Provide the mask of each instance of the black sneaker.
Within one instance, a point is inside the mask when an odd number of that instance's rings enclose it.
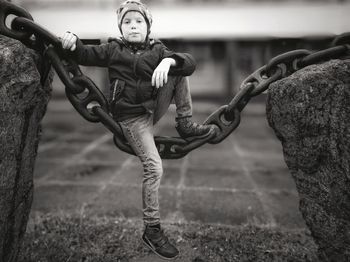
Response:
[[[171,260],[169,259],[174,259],[178,256],[179,252],[175,246],[170,243],[168,239],[164,234],[163,230],[156,228],[146,227],[144,234],[143,233],[142,239],[145,245],[161,258]]]
[[[176,121],[177,122],[175,127],[180,136],[187,141],[190,142],[196,139],[202,138],[207,136],[212,132],[214,132],[214,126],[212,125],[205,125],[199,124],[192,122],[191,117],[184,117],[182,118],[177,118]]]

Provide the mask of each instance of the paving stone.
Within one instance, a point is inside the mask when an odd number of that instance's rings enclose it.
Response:
[[[292,228],[306,228],[305,223],[299,210],[299,197],[294,192],[282,191],[277,193],[275,192],[269,192],[263,191],[264,197],[267,201],[267,203],[265,203],[268,207],[275,219],[278,225],[283,227]]]
[[[51,212],[63,212],[80,213],[80,210],[83,204],[91,198],[96,193],[99,188],[98,186],[86,186],[64,185],[44,185],[39,187],[35,187],[34,192],[34,198],[32,208],[33,211],[38,211],[46,213]]]
[[[255,138],[251,138],[249,139],[246,137],[241,137],[237,136],[230,139],[236,139],[236,143],[239,147],[240,151],[241,151],[246,154],[250,152],[254,153],[269,154],[282,154],[282,147],[280,142],[276,139],[270,137],[266,137],[259,139]]]
[[[202,148],[202,149],[190,153],[189,158],[189,167],[196,167],[207,168],[211,169],[219,167],[223,169],[229,169],[233,168],[238,169],[242,166],[239,159],[233,150],[214,150],[207,148]]]
[[[73,109],[68,111],[57,111],[51,112],[48,110],[46,115],[43,120],[43,133],[46,129],[51,130],[55,130],[59,134],[66,134],[77,133],[77,132],[83,136],[86,135],[91,135],[93,134],[102,135],[109,132],[109,130],[105,128],[102,124],[98,123],[93,123],[86,120],[81,116]]]
[[[179,184],[180,180],[180,172],[181,172],[179,168],[167,167],[163,167],[163,176],[161,180],[161,186],[175,186]]]
[[[230,136],[228,136],[225,140],[225,142],[223,141],[219,143],[215,144],[211,144],[209,143],[205,144],[197,149],[196,150],[195,152],[199,151],[200,152],[203,150],[207,151],[211,151],[214,153],[229,153],[231,150],[231,155],[233,151],[233,144],[230,139]]]
[[[70,133],[77,132],[82,135],[87,135],[85,134],[91,135],[93,134],[102,135],[109,132],[102,124],[98,123],[93,123],[86,120],[76,112],[74,108],[71,108],[73,109],[67,112],[63,112],[60,114],[56,112],[55,114],[55,118],[59,118],[54,122],[50,123],[51,125],[56,122],[60,123],[59,129],[63,125],[68,125],[74,128],[70,131]]]
[[[262,224],[268,223],[261,204],[255,193],[242,191],[236,192],[205,191],[197,191],[185,190],[182,195],[182,199],[181,210],[187,221],[195,221],[205,223],[218,223],[230,225],[242,225],[247,223]]]
[[[267,119],[266,114],[265,103],[249,103],[242,112],[241,117],[241,121],[239,126],[236,130],[234,134],[240,136],[238,137],[254,138],[272,137],[275,138],[274,132],[269,125]]]
[[[51,159],[72,159],[72,157],[79,153],[83,148],[83,144],[78,144],[80,145],[74,144],[75,145],[64,144],[60,144],[58,145],[53,147],[48,148],[48,149],[41,152],[38,152],[38,157],[42,158]]]
[[[189,169],[185,178],[185,186],[192,187],[205,187],[216,188],[239,189],[252,189],[252,185],[250,180],[246,176],[242,175],[243,171],[234,169],[222,169],[217,168],[214,170],[210,170],[203,168],[189,168]]]
[[[127,154],[121,151],[117,148],[108,148],[99,146],[86,154],[82,157],[82,160],[96,162],[100,161],[113,163],[116,165],[121,165],[130,155]]]
[[[37,158],[36,161],[34,169],[34,179],[37,179],[42,178],[47,175],[54,170],[58,169],[59,168],[62,166],[62,161],[54,161],[50,159]]]
[[[283,168],[267,169],[253,170],[249,173],[259,188],[264,189],[278,189],[276,190],[283,189],[290,190],[296,192],[296,188],[295,183],[291,176],[287,167]]]
[[[252,116],[245,116],[247,117],[242,116],[241,119],[240,126],[235,130],[234,135],[238,138],[244,138],[249,140],[252,139],[276,138],[274,135],[273,130],[269,127],[267,122],[266,117],[262,117],[260,116],[256,117]]]
[[[181,166],[183,161],[183,159],[164,159],[162,160],[163,164],[163,168],[169,167],[176,168]]]
[[[47,131],[42,133],[40,138],[39,147],[49,142],[55,141],[55,140],[59,139],[60,135],[61,136],[63,135],[56,133],[58,132],[53,132],[49,130]]]
[[[105,181],[109,181],[113,177],[116,172],[116,166],[101,165],[87,164],[81,164],[77,163],[77,164],[67,166],[56,170],[52,172],[48,181],[53,180],[55,181],[78,182],[86,184],[90,183],[93,184],[103,183]]]
[[[175,121],[174,119],[173,123],[170,121],[166,121],[170,123],[168,123],[160,125],[159,124],[159,128],[155,131],[155,135],[158,136],[164,136],[179,137],[179,135],[176,130],[175,127]]]
[[[69,116],[68,114],[63,114],[53,113],[55,114],[48,115],[48,114],[44,117],[42,127],[42,131],[44,135],[48,132],[53,132],[54,129],[55,133],[59,136],[70,134],[76,132],[80,128],[77,124],[80,122],[75,120],[69,120]]]
[[[116,145],[115,144],[113,138],[113,136],[111,137],[101,144],[100,147],[107,149],[112,149],[120,151]]]
[[[121,186],[108,186],[93,202],[89,203],[86,207],[86,214],[89,215],[106,216],[131,217],[137,217],[141,218],[142,203],[141,198],[141,188],[137,187]]]
[[[137,218],[142,219],[142,191],[141,186],[137,187],[123,186],[110,185],[91,203],[86,207],[86,214],[101,216],[112,216],[133,218]],[[161,213],[161,217],[166,217],[168,213],[173,212],[176,207],[176,193],[174,190],[170,190],[166,188],[161,188],[159,194],[159,200]]]
[[[86,120],[81,117],[79,113],[78,113],[67,99],[52,99],[48,105],[48,109],[44,119],[45,122],[54,122],[59,120],[60,121],[64,121],[66,120],[71,123],[78,123],[80,124],[85,122]],[[91,124],[93,123],[88,123]]]
[[[277,155],[275,154],[271,155],[267,153],[263,154],[258,154],[246,155],[243,157],[244,163],[247,169],[251,170],[249,171],[256,170],[277,170],[286,169],[287,167],[282,157],[282,156]]]
[[[114,183],[123,184],[130,184],[141,185],[142,181],[143,171],[141,164],[137,164],[139,165],[132,165],[125,167],[125,169],[114,177],[113,181]],[[175,186],[179,183],[180,179],[180,171],[178,167],[174,168],[175,167],[163,167],[163,176],[161,180],[161,185],[174,186]]]
[[[76,133],[71,133],[65,136],[62,136],[58,137],[58,140],[63,142],[67,144],[86,144],[90,143],[99,137],[99,135],[92,134],[88,135],[83,135],[80,133],[74,132]]]
[[[48,131],[54,130],[60,136],[74,133],[78,132],[81,134],[82,126],[85,129],[89,129],[96,124],[88,122],[84,119],[73,109],[69,111],[51,111],[49,107],[43,120],[42,125],[43,135]],[[51,100],[48,106],[50,107]]]
[[[127,184],[132,185],[130,184],[136,185],[140,185],[142,180],[142,168],[140,165],[139,167],[133,166],[126,166],[121,171],[119,170],[116,172],[113,178],[112,183],[123,184]]]

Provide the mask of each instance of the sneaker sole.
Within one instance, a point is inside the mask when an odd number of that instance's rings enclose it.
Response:
[[[150,245],[142,238],[141,238],[143,242],[153,253],[157,255],[161,258],[167,260],[172,260],[176,259],[179,255],[178,253],[175,257],[169,258],[165,257],[160,254]]]
[[[188,142],[192,142],[192,141],[206,137],[212,133],[214,129],[215,128],[211,128],[207,133],[199,136],[194,136],[186,138],[183,139],[186,140]]]

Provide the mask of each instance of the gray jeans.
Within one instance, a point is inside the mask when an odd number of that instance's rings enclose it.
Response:
[[[162,161],[160,157],[154,141],[154,126],[167,111],[172,100],[175,100],[177,117],[192,116],[192,104],[188,81],[188,77],[170,77],[167,84],[159,89],[156,108],[153,114],[146,114],[125,120],[120,122],[125,137],[142,163],[143,169],[142,195],[143,211],[143,220],[146,225],[152,225],[160,223],[159,200],[159,188],[161,179],[163,172]]]

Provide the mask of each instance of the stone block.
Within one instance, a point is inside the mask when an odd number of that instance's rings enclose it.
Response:
[[[300,198],[300,210],[319,248],[319,256],[322,261],[350,261],[350,125],[349,117],[350,113],[350,60],[332,60],[322,64],[309,66],[284,79],[276,82],[270,86],[267,103],[267,115],[269,123],[282,143],[285,161],[294,179]]]
[[[16,261],[18,256],[22,241],[23,236],[25,232],[33,196],[33,170],[41,131],[40,123],[46,111],[46,107],[51,95],[51,74],[43,86],[41,83],[39,70],[42,65],[42,60],[40,56],[17,41],[4,36],[0,34],[0,138],[0,211],[0,261]]]

